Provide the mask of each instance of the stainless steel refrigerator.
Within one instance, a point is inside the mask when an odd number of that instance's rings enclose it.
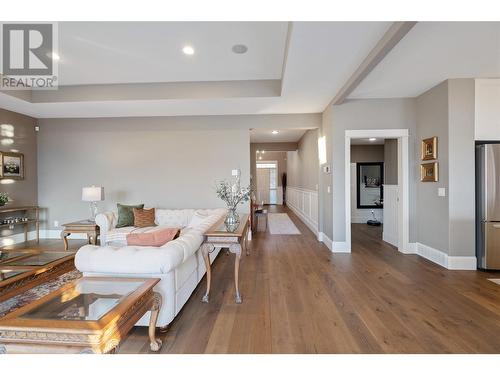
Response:
[[[500,143],[493,143],[489,144],[476,144],[476,252],[478,268],[490,270],[500,270]]]

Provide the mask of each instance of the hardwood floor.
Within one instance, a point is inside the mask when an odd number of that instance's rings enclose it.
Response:
[[[161,353],[500,353],[500,287],[486,278],[500,278],[500,274],[471,271],[449,271],[416,255],[401,255],[395,248],[381,240],[381,229],[359,224],[353,224],[352,254],[332,254],[288,208],[272,207],[270,210],[287,212],[303,235],[271,235],[267,233],[258,233],[251,242],[251,255],[242,259],[240,270],[240,288],[244,304],[234,304],[233,272],[234,258],[222,252],[213,264],[211,298],[208,305],[200,302],[205,288],[205,279],[201,282],[181,312],[172,323],[167,333],[160,335],[164,342]],[[120,348],[119,353],[150,353],[146,327],[135,327]]]

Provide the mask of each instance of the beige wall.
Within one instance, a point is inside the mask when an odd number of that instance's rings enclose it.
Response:
[[[290,187],[295,187],[317,191],[318,187],[319,164],[318,155],[318,130],[316,129],[306,131],[299,141],[297,151],[291,151],[287,153],[287,185]]]
[[[351,163],[366,162],[384,162],[384,145],[351,145]]]
[[[324,112],[323,119],[322,134],[326,135],[326,140],[329,160],[331,160],[332,174],[322,173],[323,177],[322,182],[323,186],[320,190],[325,213],[323,214],[325,219],[321,231],[335,242],[339,242],[341,247],[346,240],[345,228],[346,200],[345,183],[344,179],[345,173],[345,130],[362,129],[409,129],[410,167],[410,241],[414,241],[415,237],[414,228],[415,204],[415,174],[414,147],[416,120],[416,106],[415,99],[404,99],[382,99],[350,100],[341,105],[331,106]],[[333,192],[328,195],[327,188],[331,183]]]
[[[37,120],[30,117],[2,109],[0,109],[0,126],[7,125],[12,125],[13,133],[12,137],[10,133],[10,127],[0,129],[0,151],[5,152],[11,152],[16,150],[24,155],[24,180],[15,180],[3,179],[0,188],[0,192],[6,192],[12,200],[8,205],[12,207],[38,204],[37,191],[37,134],[34,129]],[[8,230],[2,230],[1,236],[22,232],[22,227],[17,227],[14,231]]]
[[[384,144],[384,184],[389,185],[398,185],[398,143],[397,139],[385,139]]]
[[[243,184],[249,184],[250,166],[250,142],[248,129],[234,129],[234,118],[208,116],[184,119],[166,117],[150,118],[57,119],[40,119],[39,148],[39,189],[40,205],[47,208],[47,228],[54,228],[54,219],[61,223],[89,217],[88,203],[81,201],[81,187],[94,184],[105,188],[106,200],[98,205],[101,211],[115,209],[117,202],[128,204],[143,203],[147,206],[170,208],[222,207],[224,203],[215,196],[215,181],[231,177],[231,169],[241,168]],[[249,206],[241,206],[243,212]]]
[[[417,230],[418,242],[447,253],[449,248],[449,230],[448,197],[438,197],[438,187],[448,188],[448,82],[446,81],[429,90],[417,98],[417,143],[419,147],[421,139],[438,136],[439,182],[421,182],[419,177],[417,183]],[[416,169],[420,170],[420,148],[415,149]]]

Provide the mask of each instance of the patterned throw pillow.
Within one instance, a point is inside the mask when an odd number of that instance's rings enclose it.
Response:
[[[134,205],[127,205],[117,204],[118,214],[118,218],[117,222],[116,227],[117,228],[125,227],[134,225],[134,217],[133,208],[140,208],[140,209],[144,208],[144,204]]]
[[[142,228],[143,227],[151,227],[155,226],[155,208],[147,209],[143,209],[133,208],[134,220],[134,226]]]

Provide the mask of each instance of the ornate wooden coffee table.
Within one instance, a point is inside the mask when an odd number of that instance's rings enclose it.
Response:
[[[2,250],[0,253],[0,302],[12,297],[60,275],[74,269],[74,260],[75,252],[22,250]]]
[[[205,237],[205,241],[202,245],[201,250],[203,255],[207,273],[207,287],[206,292],[201,301],[208,304],[211,282],[211,268],[209,254],[216,248],[228,248],[231,253],[235,254],[235,266],[234,270],[235,290],[235,302],[239,304],[243,302],[239,290],[239,265],[241,256],[242,248],[244,248],[247,255],[249,255],[247,242],[249,225],[249,215],[245,214],[240,216],[240,224],[235,228],[228,228],[224,223],[224,218],[219,221],[211,227],[208,231],[204,233]]]
[[[159,351],[162,342],[155,335],[156,322],[161,305],[161,296],[152,289],[161,279],[85,277],[70,283],[40,299],[9,314],[0,320],[0,353],[112,353],[135,324],[147,311],[151,311],[149,330],[150,350]]]

